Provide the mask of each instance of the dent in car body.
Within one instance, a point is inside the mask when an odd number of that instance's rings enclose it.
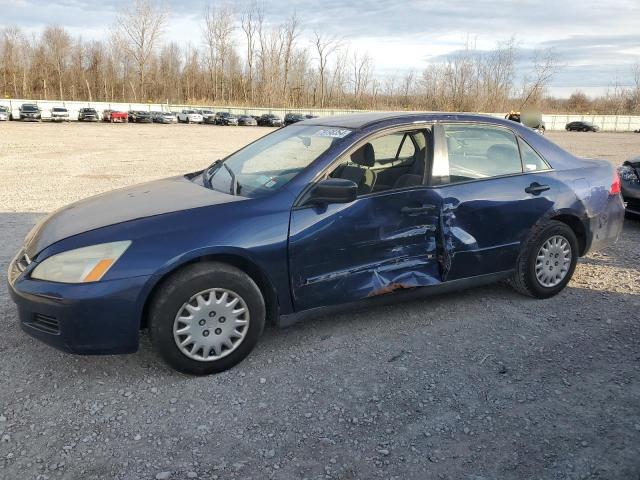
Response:
[[[352,301],[388,292],[393,289],[432,285],[440,281],[436,257],[437,205],[438,197],[424,186],[407,191],[361,197],[351,204],[296,209],[292,211],[289,245],[292,292],[296,309],[303,309]],[[424,211],[401,213],[402,207],[411,206],[424,207]]]

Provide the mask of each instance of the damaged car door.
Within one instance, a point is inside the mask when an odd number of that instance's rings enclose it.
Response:
[[[442,259],[442,280],[446,281],[497,273],[512,270],[525,239],[537,221],[553,208],[556,195],[566,192],[566,186],[556,179],[550,166],[532,147],[510,129],[495,125],[467,123],[447,123],[434,126],[436,149],[430,183],[442,199],[439,234],[440,255]]]
[[[344,303],[391,292],[398,289],[432,285],[441,282],[437,254],[437,231],[441,206],[440,195],[425,185],[425,170],[431,158],[431,131],[422,129],[401,131],[375,135],[357,143],[326,172],[326,177],[352,180],[358,186],[358,195],[355,201],[344,204],[300,204],[292,210],[289,243],[289,251],[292,293],[297,310]]]

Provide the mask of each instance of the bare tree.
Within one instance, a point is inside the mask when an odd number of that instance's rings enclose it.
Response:
[[[295,10],[283,26],[284,34],[284,44],[283,61],[284,65],[283,80],[283,86],[282,93],[287,101],[289,97],[289,82],[290,68],[295,41],[296,41],[300,33],[300,21]]]
[[[254,70],[256,37],[258,28],[257,22],[262,16],[260,8],[255,0],[246,7],[241,16],[241,23],[243,31],[245,35],[246,49],[247,74],[248,78],[246,84],[248,84],[248,90],[245,86],[245,99],[252,103],[254,102]]]
[[[340,42],[336,39],[332,37],[326,37],[314,31],[314,45],[318,58],[319,90],[320,88],[319,97],[320,108],[324,108],[325,104],[325,98],[326,80],[329,57],[340,47]]]
[[[213,98],[216,99],[220,96],[221,100],[225,102],[225,63],[233,48],[233,44],[231,35],[234,29],[234,15],[233,11],[229,5],[223,4],[216,8],[210,3],[205,10],[204,25],[204,35],[208,53],[207,57],[211,80],[214,88]]]
[[[371,81],[372,69],[372,60],[368,53],[360,54],[356,51],[354,51],[351,58],[352,79],[354,100],[356,106],[360,105],[363,97]]]
[[[552,50],[547,49],[542,51],[536,51],[534,55],[534,59],[533,78],[526,82],[524,87],[522,96],[523,100],[520,106],[520,110],[529,104],[539,102],[546,88],[553,77],[557,73],[559,66],[555,55]]]
[[[117,19],[122,45],[135,64],[138,74],[138,90],[142,101],[145,97],[145,78],[150,61],[159,43],[167,20],[168,12],[166,7],[152,0],[134,0],[130,7]]]

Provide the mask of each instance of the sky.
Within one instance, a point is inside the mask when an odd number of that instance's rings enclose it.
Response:
[[[440,61],[459,52],[469,40],[480,50],[489,50],[514,36],[522,53],[518,62],[519,72],[523,77],[531,66],[529,59],[536,49],[551,49],[561,67],[551,82],[551,94],[564,98],[576,90],[581,90],[591,96],[601,94],[615,84],[628,87],[632,81],[631,67],[640,60],[640,0],[474,0],[357,0],[278,0],[262,2],[267,20],[276,26],[296,11],[304,27],[300,42],[309,43],[313,31],[339,38],[361,52],[367,52],[373,59],[377,76],[403,75],[411,70],[420,72],[431,63]],[[57,24],[84,38],[105,38],[117,15],[130,2],[119,0],[0,0],[0,26],[16,25],[30,32],[38,32],[46,24]],[[207,0],[167,0],[172,15],[164,38],[194,45],[201,44],[201,24]],[[229,4],[241,10],[245,0],[237,0]],[[242,39],[239,31],[235,35],[240,46]],[[222,2],[211,0],[214,6]]]

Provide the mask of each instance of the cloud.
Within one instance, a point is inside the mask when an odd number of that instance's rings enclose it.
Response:
[[[472,2],[452,2],[448,0],[362,0],[355,2],[340,0],[280,0],[276,2],[263,2],[267,21],[275,25],[281,23],[295,11],[302,20],[304,31],[300,41],[308,43],[313,31],[343,39],[359,50],[368,52],[373,58],[376,69],[384,74],[402,73],[411,69],[419,71],[431,62],[456,54],[470,38],[479,49],[489,50],[499,43],[515,36],[525,57],[537,48],[551,48],[564,67],[553,82],[558,89],[574,86],[595,93],[617,78],[629,82],[630,64],[640,59],[640,35],[637,28],[640,17],[640,3],[636,0],[619,0],[614,4],[597,0],[476,0]],[[104,36],[120,11],[130,4],[130,0],[0,0],[0,26],[14,24],[34,32],[46,25],[53,23],[65,26],[75,35],[93,38]],[[200,44],[202,13],[207,2],[203,0],[168,0],[171,16],[167,37],[180,43]],[[251,0],[236,0],[227,3],[240,12]],[[530,62],[521,59],[520,69],[530,68]],[[220,4],[221,0],[215,0],[212,5]],[[243,42],[238,32],[238,43]]]

